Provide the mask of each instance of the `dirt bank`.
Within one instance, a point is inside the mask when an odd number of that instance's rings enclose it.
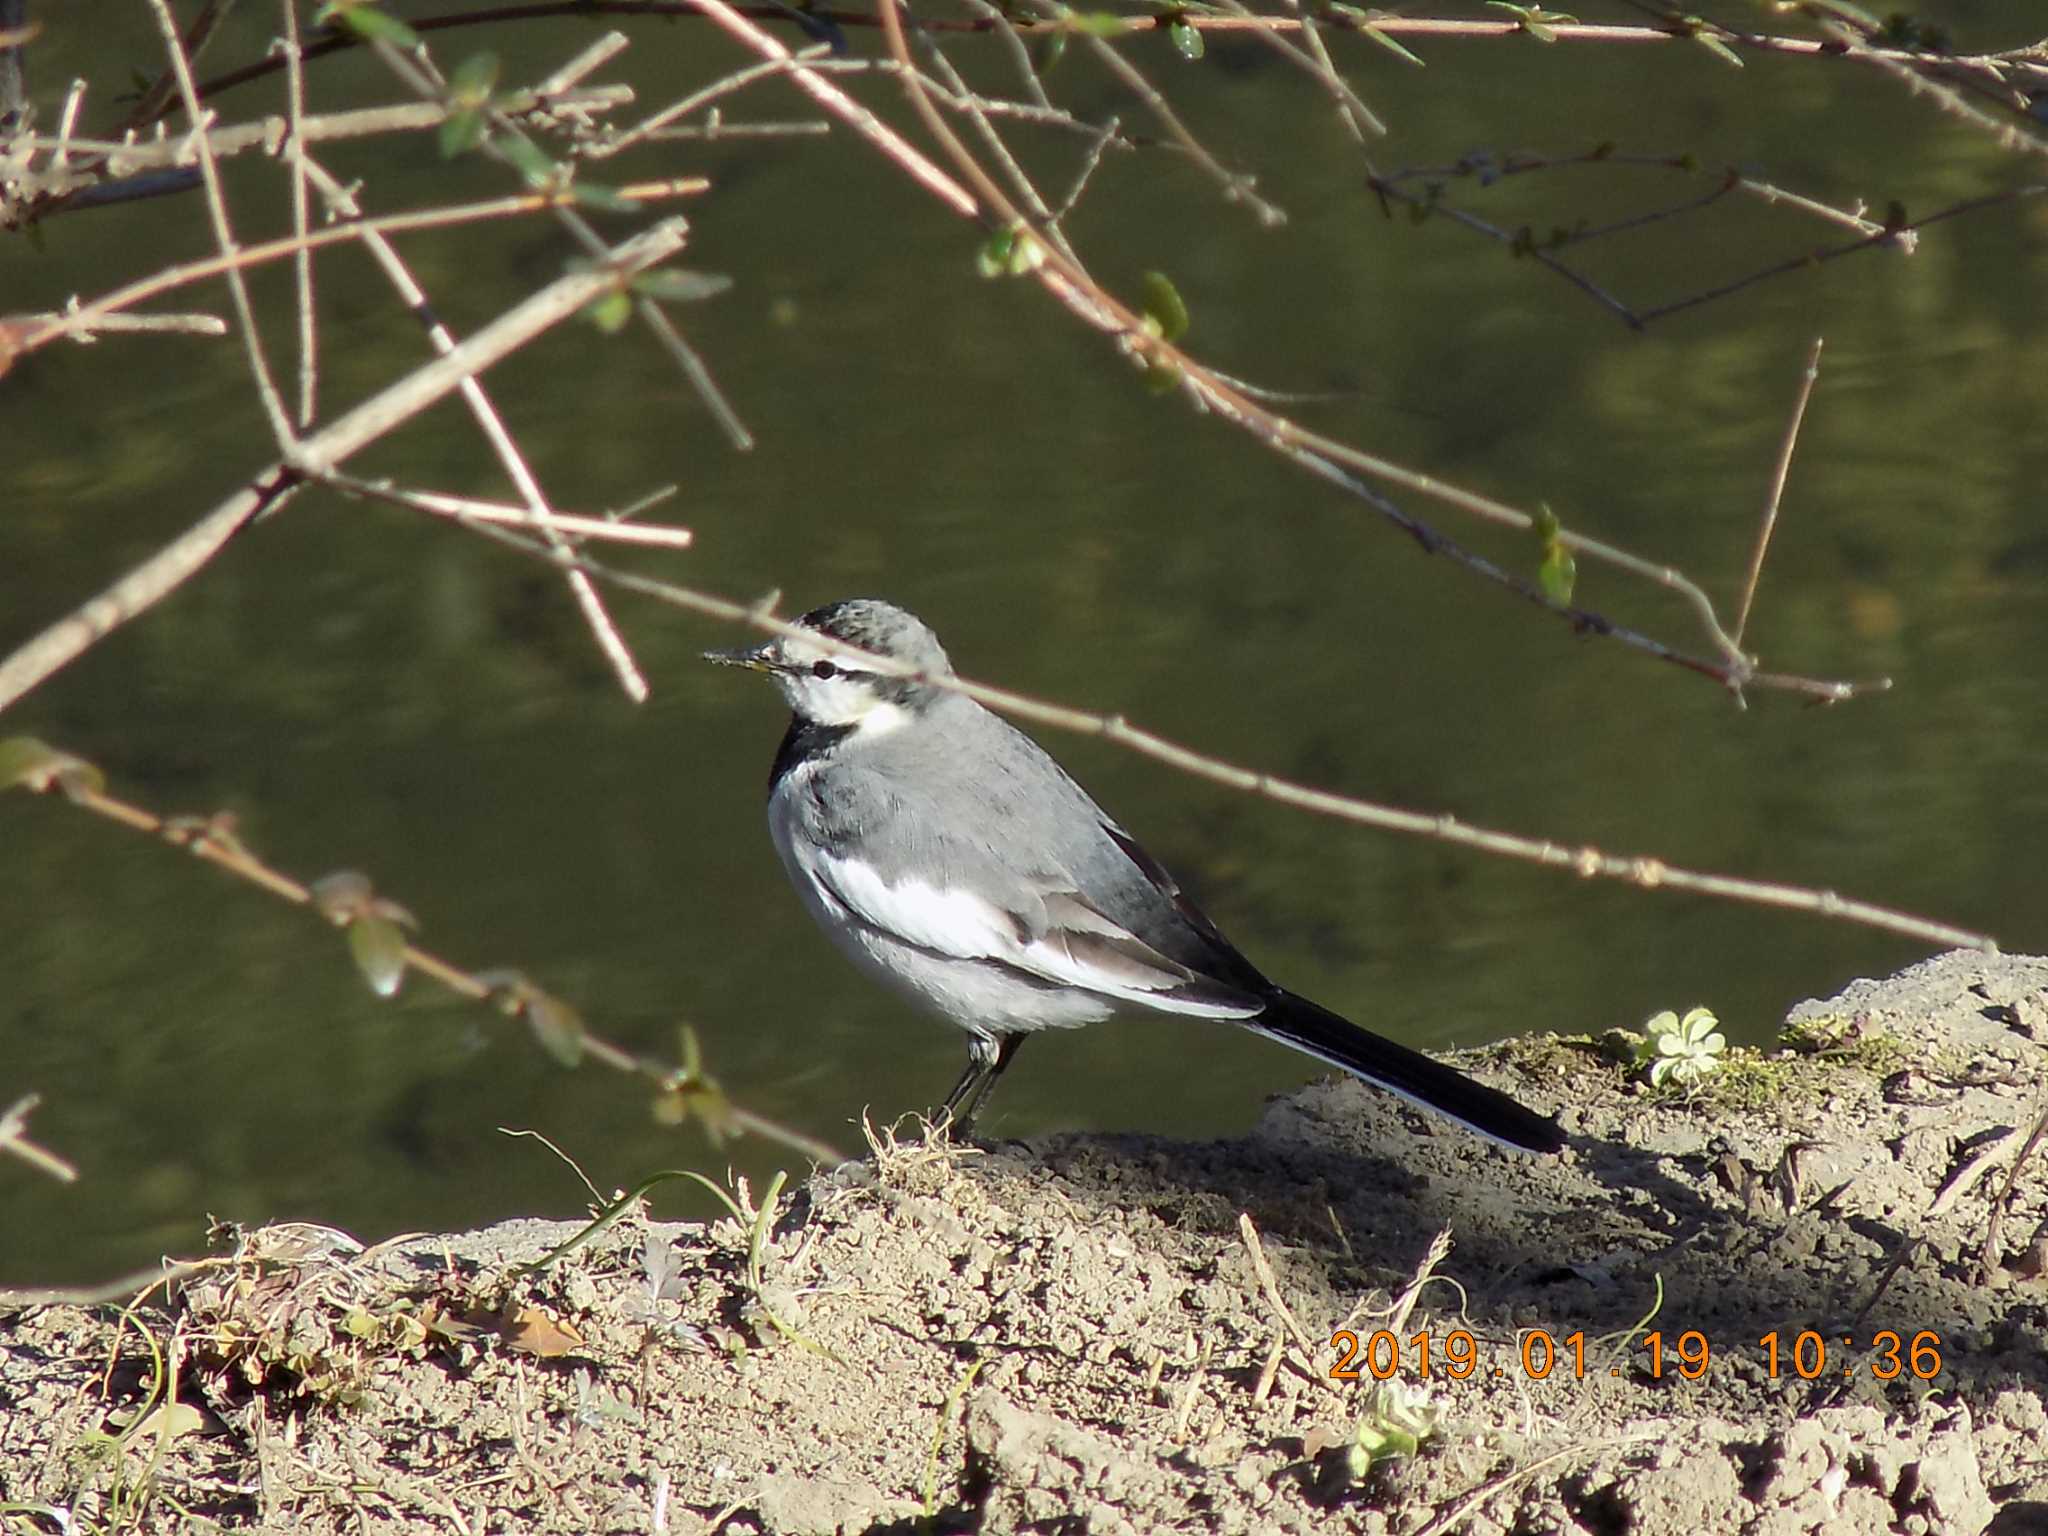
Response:
[[[1250,1140],[1196,1145],[1100,1136],[941,1150],[908,1140],[783,1195],[772,1223],[670,1226],[628,1217],[542,1272],[515,1272],[577,1229],[530,1222],[355,1254],[296,1228],[253,1234],[118,1329],[112,1307],[0,1311],[0,1498],[89,1519],[335,1530],[1282,1532],[1935,1533],[2048,1531],[2048,1145],[2033,1147],[1979,1269],[1995,1205],[2042,1111],[2048,1072],[2048,961],[1954,955],[1796,1010],[1784,1052],[1742,1053],[1690,1098],[1635,1086],[1610,1043],[1536,1038],[1468,1059],[1488,1079],[1563,1110],[1574,1148],[1554,1161],[1506,1154],[1345,1081],[1274,1102]],[[177,1401],[146,1418],[152,1344],[179,1361]],[[1332,1380],[1339,1329],[1360,1340],[1359,1381]],[[1419,1450],[1362,1465],[1369,1446],[1420,1430]],[[1452,1242],[1425,1285],[1410,1286],[1444,1228]],[[26,1529],[58,1529],[55,1513],[12,1517]]]

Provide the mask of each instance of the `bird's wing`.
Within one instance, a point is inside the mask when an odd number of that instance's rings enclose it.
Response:
[[[1158,1011],[1221,1019],[1248,1018],[1265,1006],[1264,999],[1205,977],[1163,954],[1089,903],[1075,890],[1054,885],[1018,890],[1002,902],[960,885],[941,887],[911,876],[888,882],[871,864],[820,850],[807,860],[812,878],[848,915],[875,930],[944,957],[999,965],[1048,983],[1079,988],[1111,1000]]]
[[[1104,816],[1101,821],[1102,831],[1158,895],[1171,906],[1176,916],[1197,936],[1206,953],[1204,957],[1205,969],[1217,971],[1252,990],[1267,991],[1270,987],[1199,907],[1188,898],[1175,878],[1118,824]],[[1242,971],[1242,976],[1232,976],[1232,971]]]

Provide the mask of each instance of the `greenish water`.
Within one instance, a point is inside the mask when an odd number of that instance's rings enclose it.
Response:
[[[1828,711],[1762,696],[1744,713],[1709,685],[1568,630],[1468,578],[1228,428],[1145,393],[1126,364],[1027,285],[978,279],[972,237],[845,136],[668,147],[630,174],[708,174],[687,263],[737,277],[732,294],[680,316],[760,443],[737,454],[650,343],[569,325],[488,379],[549,490],[584,511],[675,481],[693,552],[619,562],[738,597],[889,595],[929,619],[966,674],[1134,720],[1244,764],[1416,809],[1721,871],[1819,884],[1993,931],[2014,950],[2048,945],[2046,418],[2048,198],[1948,222],[1912,256],[1862,254],[1632,333],[1552,276],[1448,225],[1383,219],[1322,100],[1263,49],[1224,43],[1198,66],[1143,51],[1202,136],[1260,177],[1293,222],[1267,233],[1171,155],[1112,155],[1071,230],[1105,284],[1129,294],[1146,268],[1169,270],[1194,311],[1197,354],[1263,386],[1340,395],[1287,409],[1315,427],[1672,563],[1733,598],[1798,370],[1816,333],[1828,349],[1750,636],[1773,667],[1897,681],[1891,695]],[[695,659],[737,634],[622,595],[613,605],[656,691],[636,709],[609,682],[558,579],[496,548],[400,513],[309,492],[166,602],[0,717],[103,764],[115,789],[165,811],[233,810],[251,847],[300,876],[358,867],[421,917],[425,942],[464,964],[523,968],[633,1048],[666,1052],[684,1020],[739,1099],[852,1149],[857,1118],[929,1106],[959,1069],[960,1040],[867,986],[811,930],[772,857],[759,805],[782,714],[768,689]],[[766,1172],[777,1158],[655,1126],[635,1085],[592,1067],[565,1075],[518,1031],[415,982],[389,1004],[362,989],[335,932],[162,848],[48,801],[0,796],[0,1100],[39,1091],[38,1137],[81,1165],[69,1188],[0,1161],[0,1283],[91,1278],[199,1244],[206,1217],[321,1219],[365,1236],[580,1207],[573,1177],[498,1125],[545,1130],[606,1187],[672,1164]],[[1744,1040],[1765,1040],[1789,1003],[1919,958],[1917,944],[1817,919],[1603,886],[1337,826],[1201,785],[1090,740],[1047,740],[1275,977],[1386,1032],[1429,1046],[1616,1025],[1705,1002]],[[1379,164],[1441,164],[1478,149],[1690,151],[1834,201],[1927,210],[2039,174],[1866,71],[1758,59],[1738,77],[1700,50],[1435,44],[1421,73],[1361,46],[1344,63],[1396,131]],[[15,645],[181,530],[272,453],[231,344],[145,337],[41,352],[0,381],[0,648]],[[998,1135],[1074,1126],[1230,1134],[1312,1064],[1221,1028],[1120,1021],[1024,1051],[986,1126]],[[0,247],[0,306],[39,309],[210,246],[190,199],[68,216]],[[1838,237],[1782,212],[1732,202],[1585,251],[1593,275],[1651,304]],[[439,312],[466,331],[560,268],[568,246],[539,222],[407,241]],[[358,400],[423,350],[360,257],[322,262],[329,409]],[[1473,206],[1504,224],[1597,222],[1694,194],[1698,185],[1606,166],[1523,179]],[[354,466],[440,488],[503,495],[489,455],[447,407]],[[334,155],[390,208],[503,191],[502,175],[387,140]],[[47,116],[69,77],[156,68],[148,28],[125,15],[91,38],[56,22],[31,75]],[[650,26],[622,69],[650,106],[732,60],[694,26]],[[1656,592],[1586,567],[1583,600],[1692,646],[1683,612]],[[528,70],[565,58],[592,31],[565,22],[489,38]],[[393,96],[364,59],[315,72],[322,105]],[[1074,58],[1063,83],[1082,112],[1140,114]],[[277,226],[271,167],[235,165],[255,235]],[[1412,502],[1445,529],[1520,565],[1530,554]],[[1955,7],[1960,35],[2010,43],[1996,12]],[[284,355],[288,290],[275,272],[257,285]],[[1032,161],[1063,186],[1075,149],[1055,140]],[[264,85],[224,101],[231,116],[275,107]],[[746,115],[795,113],[786,91]]]

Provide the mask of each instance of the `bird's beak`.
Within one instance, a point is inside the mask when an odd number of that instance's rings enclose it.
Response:
[[[759,645],[710,650],[703,653],[703,659],[717,664],[742,667],[752,670],[772,670],[773,641]]]

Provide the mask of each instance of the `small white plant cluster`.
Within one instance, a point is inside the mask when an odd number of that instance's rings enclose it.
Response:
[[[1706,1007],[1694,1007],[1681,1018],[1671,1010],[1662,1011],[1644,1022],[1644,1037],[1636,1052],[1637,1065],[1646,1068],[1651,1086],[1696,1083],[1721,1067],[1727,1046],[1725,1036],[1719,1032],[1717,1017]]]
[[[1372,1410],[1357,1428],[1348,1451],[1348,1469],[1354,1481],[1362,1480],[1376,1463],[1395,1457],[1414,1455],[1422,1443],[1436,1435],[1442,1427],[1443,1410],[1432,1401],[1430,1388],[1411,1385],[1396,1376],[1378,1384]]]

